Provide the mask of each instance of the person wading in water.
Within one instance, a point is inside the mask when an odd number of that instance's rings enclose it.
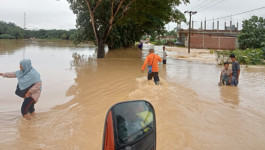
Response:
[[[147,64],[148,64],[148,77],[147,75],[148,80],[152,80],[152,77],[154,77],[154,81],[156,85],[158,85],[160,80],[159,79],[158,71],[159,71],[158,65],[158,61],[161,62],[162,60],[159,56],[154,54],[154,49],[150,49],[149,51],[149,55],[147,56],[143,65],[141,69],[142,73],[143,73],[145,69]]]
[[[167,54],[165,46],[163,46],[163,64],[166,64],[167,60]]]
[[[236,58],[234,54],[232,54],[231,53],[230,58],[232,61],[232,78],[231,85],[236,86],[239,84],[240,69],[240,65],[238,61],[237,62]]]
[[[40,74],[33,68],[30,60],[28,59],[23,59],[20,63],[20,70],[16,71],[17,72],[0,73],[0,76],[2,76],[5,78],[17,78],[18,80],[17,88],[15,93],[20,97],[24,98],[24,100],[21,107],[21,111],[22,115],[25,119],[30,120],[32,115],[33,117],[35,114],[35,110],[34,105],[38,100],[40,96],[42,87],[42,82],[40,76]]]

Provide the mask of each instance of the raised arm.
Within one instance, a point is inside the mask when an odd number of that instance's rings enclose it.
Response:
[[[9,72],[5,73],[0,73],[0,76],[3,76],[5,78],[16,78],[16,76],[15,72]]]

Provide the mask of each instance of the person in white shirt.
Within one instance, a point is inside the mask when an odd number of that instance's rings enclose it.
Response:
[[[163,48],[163,64],[166,64],[167,58],[167,53],[164,45]]]

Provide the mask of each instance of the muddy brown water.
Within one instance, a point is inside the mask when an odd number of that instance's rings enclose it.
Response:
[[[265,68],[261,66],[242,67],[239,87],[217,87],[221,67],[215,65],[169,58],[167,66],[159,64],[161,82],[159,86],[155,86],[153,82],[146,81],[146,75],[141,73],[140,69],[148,50],[148,45],[144,47],[143,53],[139,53],[136,49],[117,50],[108,52],[105,59],[95,59],[95,46],[86,45],[75,47],[69,42],[32,42],[20,40],[0,40],[0,72],[17,70],[19,61],[24,58],[31,58],[34,67],[41,73],[43,84],[43,91],[39,102],[35,105],[37,114],[36,118],[30,121],[23,120],[20,115],[20,108],[22,100],[14,95],[17,79],[0,79],[0,149],[16,150],[20,149],[47,150],[96,150],[102,148],[102,139],[105,115],[109,108],[115,103],[127,100],[144,99],[150,101],[155,107],[157,118],[157,150],[163,150],[221,150],[225,149],[258,150],[265,149]],[[157,54],[162,55],[161,47],[155,47]],[[174,56],[176,52],[169,52]]]

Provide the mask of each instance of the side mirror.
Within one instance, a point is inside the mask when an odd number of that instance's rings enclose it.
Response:
[[[104,131],[103,138],[103,150],[156,150],[156,125],[155,112],[153,106],[149,102],[142,100],[137,101],[133,101],[123,102],[117,104],[110,108],[107,114],[106,118]]]

